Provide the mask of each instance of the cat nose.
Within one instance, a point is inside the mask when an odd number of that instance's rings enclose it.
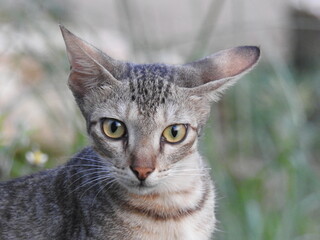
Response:
[[[130,167],[132,171],[140,181],[144,181],[154,170],[154,168],[144,167],[134,167],[130,166]]]

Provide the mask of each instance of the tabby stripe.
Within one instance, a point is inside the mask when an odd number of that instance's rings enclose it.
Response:
[[[197,136],[196,136],[187,143],[181,146],[179,151],[175,153],[174,153],[170,156],[169,157],[169,161],[170,159],[171,164],[173,164],[180,161],[186,157],[194,153],[197,149],[195,148],[192,149],[192,147],[197,138]]]
[[[91,131],[92,127],[93,127],[99,122],[95,121],[90,121],[92,122],[89,122],[87,127],[87,131],[90,135]]]

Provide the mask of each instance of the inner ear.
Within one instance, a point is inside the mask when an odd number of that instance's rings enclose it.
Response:
[[[203,84],[220,79],[231,78],[235,77],[248,71],[256,64],[260,56],[260,48],[253,46],[242,46],[233,48],[221,51],[217,53],[200,60],[183,65],[188,68],[192,68],[197,74],[199,78],[199,85]]]
[[[121,83],[114,77],[113,73],[117,73],[122,72],[126,64],[115,60],[105,54],[90,44],[76,36],[64,27],[60,26],[63,37],[65,41],[68,57],[71,66],[71,70],[69,78],[69,86],[73,93],[76,97],[80,97],[86,94],[89,90],[102,85],[107,85],[111,86],[118,85]]]
[[[183,88],[189,96],[196,96],[205,97],[211,101],[218,101],[221,95],[226,89],[232,85],[243,75],[249,72],[257,63],[260,57],[260,48],[253,46],[243,46],[230,49],[224,50],[200,60],[177,67],[175,79],[175,82],[178,86]]]

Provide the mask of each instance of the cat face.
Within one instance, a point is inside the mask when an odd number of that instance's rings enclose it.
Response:
[[[226,88],[234,83],[239,76],[248,71],[255,65],[259,58],[260,52],[257,47],[240,47],[223,51],[211,56],[192,63],[181,65],[149,64],[136,64],[118,61],[111,58],[92,46],[61,27],[66,45],[71,68],[69,79],[69,85],[87,122],[88,131],[95,149],[109,166],[113,176],[119,183],[130,191],[139,194],[170,192],[180,189],[191,184],[192,178],[187,178],[192,174],[201,176],[201,159],[197,151],[198,136],[209,114],[211,101],[217,101],[220,95]]]
[[[197,149],[198,134],[209,113],[209,104],[203,99],[188,96],[183,90],[168,80],[159,77],[153,73],[148,73],[155,67],[151,65],[144,65],[144,75],[138,74],[138,79],[133,65],[127,80],[123,80],[121,86],[117,88],[103,87],[88,94],[83,103],[83,107],[89,123],[88,131],[96,150],[112,167],[114,177],[124,186],[136,193],[172,191],[172,181],[184,183],[186,178],[193,168],[199,168],[199,162],[192,160],[198,156]],[[174,186],[178,188],[176,183]]]

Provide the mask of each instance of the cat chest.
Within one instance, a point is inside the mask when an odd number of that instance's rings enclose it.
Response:
[[[180,217],[167,217],[169,218],[151,216],[146,212],[144,213],[132,212],[122,212],[119,216],[123,225],[129,231],[130,238],[125,238],[123,239],[144,240],[169,240],[208,240],[213,230],[215,222],[214,211],[214,204],[213,199],[208,200],[199,211],[190,212]],[[167,216],[170,216],[169,212]]]
[[[155,221],[155,220],[136,218],[131,215],[131,220],[124,224],[131,230],[130,239],[135,240],[151,240],[149,239],[158,240],[195,240],[193,239],[201,240],[208,239],[208,231],[200,226],[204,224],[200,219],[196,218],[188,218],[181,220]]]

